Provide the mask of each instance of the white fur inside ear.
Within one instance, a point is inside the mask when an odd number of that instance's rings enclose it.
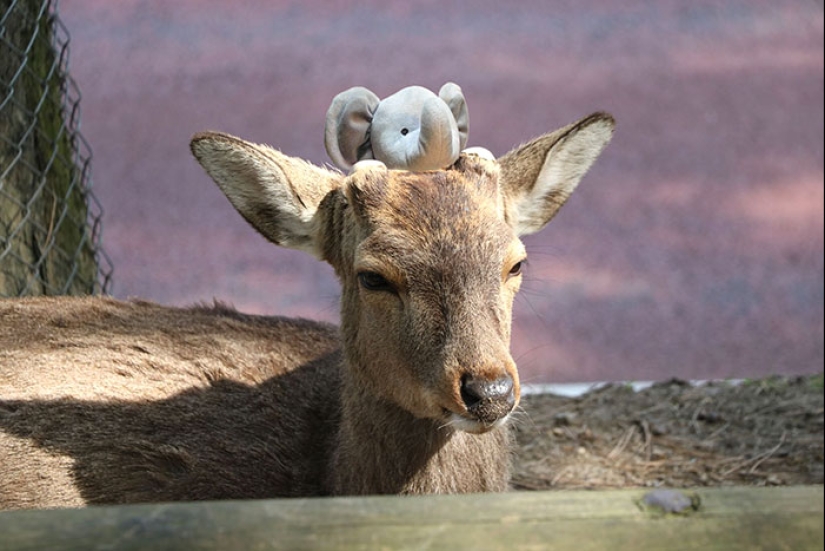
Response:
[[[569,197],[610,140],[613,132],[614,122],[612,118],[594,120],[553,145],[548,152],[533,187],[518,200],[519,223],[516,229],[519,236],[537,232],[554,216],[556,212]]]
[[[479,146],[468,148],[463,150],[462,153],[466,155],[473,155],[489,160],[495,161],[496,159],[492,152],[484,147],[480,147]]]
[[[382,162],[378,160],[370,159],[365,159],[367,160],[362,160],[354,164],[349,173],[349,175],[359,170],[370,169],[380,169],[387,170],[386,165]]]

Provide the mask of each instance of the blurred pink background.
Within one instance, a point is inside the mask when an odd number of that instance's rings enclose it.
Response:
[[[392,2],[235,0],[65,0],[58,10],[71,35],[70,70],[82,92],[82,132],[93,147],[93,187],[104,208],[104,245],[115,266],[113,294],[181,305],[218,298],[244,311],[338,320],[338,286],[331,269],[300,253],[276,248],[251,230],[191,158],[187,144],[193,132],[215,128],[268,144],[319,164],[329,162],[323,147],[324,115],[333,95],[353,85],[366,85],[382,97],[413,83],[436,89],[449,80],[462,86],[470,111],[470,142],[501,154],[521,142],[601,109],[613,113],[619,124],[614,140],[553,224],[526,240],[531,256],[528,278],[516,306],[513,349],[525,382],[582,382],[599,380],[750,377],[774,373],[805,374],[823,370],[823,8],[821,2],[718,1],[452,1]]]

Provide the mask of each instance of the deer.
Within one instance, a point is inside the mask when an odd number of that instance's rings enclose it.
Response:
[[[601,111],[519,146],[497,159],[483,150],[467,150],[449,169],[421,172],[390,170],[377,161],[364,161],[345,174],[224,133],[204,131],[191,138],[191,153],[236,209],[266,240],[306,252],[331,265],[341,284],[340,325],[284,317],[244,314],[223,303],[178,307],[98,296],[7,299],[0,301],[0,509],[75,507],[97,504],[316,496],[500,492],[508,490],[512,451],[511,423],[520,401],[519,375],[510,351],[512,308],[528,258],[520,237],[540,230],[560,209],[612,137],[615,119]]]

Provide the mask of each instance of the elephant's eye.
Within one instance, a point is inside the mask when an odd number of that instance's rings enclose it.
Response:
[[[401,134],[405,136],[409,133],[409,129],[405,128],[402,128],[401,130]]]

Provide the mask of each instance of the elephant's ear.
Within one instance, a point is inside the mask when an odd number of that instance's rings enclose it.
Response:
[[[325,146],[328,154],[336,166],[345,171],[350,170],[354,164],[360,160],[372,158],[372,150],[369,144],[369,132],[374,112],[377,108],[380,100],[374,93],[363,87],[353,87],[337,95],[333,100],[326,115],[325,132]]]
[[[467,145],[469,120],[468,112],[464,96],[460,87],[456,83],[448,82],[439,89],[439,96],[449,107],[456,121],[459,133],[459,150],[465,149]]]

